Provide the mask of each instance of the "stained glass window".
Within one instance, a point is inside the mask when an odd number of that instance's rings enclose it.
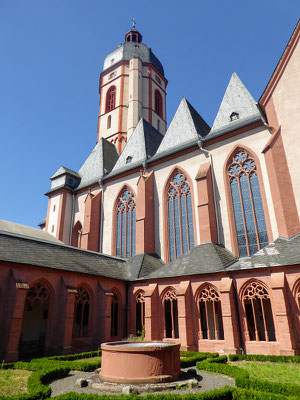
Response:
[[[119,198],[117,206],[117,218],[116,241],[116,255],[124,258],[131,257],[135,255],[136,249],[136,211],[134,197],[130,190],[126,188],[122,193]]]
[[[264,213],[256,166],[255,162],[251,156],[244,150],[238,150],[233,157],[228,169],[233,206],[237,239],[240,257],[250,256],[268,244],[268,237]]]
[[[169,245],[170,259],[171,261],[190,250],[194,247],[194,233],[192,209],[192,203],[190,187],[186,177],[180,172],[176,171],[170,180],[168,191],[168,201]]]

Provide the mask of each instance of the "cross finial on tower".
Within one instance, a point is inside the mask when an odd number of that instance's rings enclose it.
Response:
[[[135,19],[133,17],[132,19],[132,28],[135,29],[136,25]]]

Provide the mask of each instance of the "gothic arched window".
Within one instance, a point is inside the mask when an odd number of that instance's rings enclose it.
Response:
[[[162,99],[161,93],[157,90],[155,90],[155,110],[156,114],[158,114],[162,119],[163,114],[163,110]]]
[[[230,182],[231,195],[232,199],[236,232],[239,252],[240,257],[250,256],[268,244],[268,237],[264,212],[256,165],[254,160],[246,150],[237,150],[233,156],[227,170]]]
[[[142,332],[144,328],[145,324],[145,303],[144,292],[138,292],[136,296],[136,335],[138,336],[142,335]]]
[[[117,225],[116,230],[116,256],[122,257],[126,258],[135,255],[136,249],[136,212],[134,196],[128,188],[125,188],[119,197],[117,204],[117,216],[116,221]]]
[[[246,318],[246,324],[247,328],[246,335],[251,341],[276,341],[272,310],[269,293],[261,283],[253,281],[246,288],[243,295],[243,301]]]
[[[116,99],[116,88],[115,86],[111,86],[108,90],[106,96],[106,112],[112,111],[115,107]]]
[[[168,219],[169,247],[169,256],[171,261],[190,250],[194,247],[194,237],[193,216],[192,205],[191,190],[186,176],[181,171],[175,171],[170,180],[167,193]]]
[[[78,287],[77,292],[75,299],[74,325],[73,330],[73,337],[87,337],[88,335],[89,312],[90,308],[90,298],[87,289],[83,287]]]
[[[165,294],[163,298],[164,309],[165,313],[165,330],[164,334],[165,338],[178,338],[179,336],[178,325],[178,311],[177,298],[175,290],[171,287]]]
[[[224,340],[224,335],[222,317],[221,304],[219,294],[216,289],[209,285],[206,285],[201,291],[198,298],[199,306],[199,320],[200,324],[199,339],[218,340]]]

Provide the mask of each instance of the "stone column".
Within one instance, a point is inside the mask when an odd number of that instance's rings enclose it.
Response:
[[[239,326],[237,318],[236,311],[235,298],[233,290],[233,283],[231,277],[224,277],[221,279],[220,292],[220,296],[222,313],[222,317],[224,334],[225,346],[226,350],[223,350],[227,353],[237,353],[241,346],[239,336]]]
[[[65,323],[64,338],[63,353],[66,354],[70,353],[72,350],[72,343],[73,331],[74,321],[75,301],[75,297],[78,292],[76,288],[75,288],[70,285],[69,284],[66,288],[67,292],[66,314],[65,315]]]
[[[105,292],[106,303],[105,312],[105,342],[110,341],[111,335],[111,306],[113,297],[113,293],[111,292]]]
[[[181,344],[182,350],[188,350],[194,345],[193,340],[193,333],[192,318],[191,313],[188,312],[189,306],[189,297],[190,281],[188,281],[180,284],[176,293],[177,297],[178,315],[178,323],[179,337]]]
[[[24,282],[16,282],[16,293],[13,313],[9,335],[9,337],[6,356],[5,359],[6,362],[18,360],[19,354],[18,350],[20,337],[22,326],[24,309],[26,298],[27,292],[29,288],[28,284]]]
[[[272,303],[274,320],[276,340],[279,343],[280,349],[279,351],[281,355],[295,355],[295,340],[291,326],[291,320],[289,312],[289,308],[285,293],[285,276],[284,272],[277,272],[275,271],[271,273]]]
[[[160,340],[159,329],[158,311],[157,302],[157,284],[150,284],[148,288],[145,291],[144,297],[145,299],[145,340]]]

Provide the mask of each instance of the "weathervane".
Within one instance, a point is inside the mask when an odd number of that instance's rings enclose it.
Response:
[[[133,17],[132,19],[132,28],[135,29],[136,25],[135,19]]]

